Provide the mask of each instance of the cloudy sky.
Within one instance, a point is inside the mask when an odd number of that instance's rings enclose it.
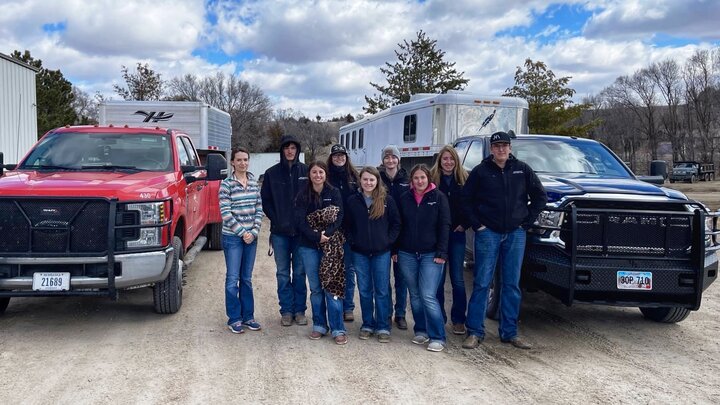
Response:
[[[207,0],[0,0],[0,53],[27,49],[48,68],[61,70],[67,79],[87,92],[113,95],[112,83],[121,84],[121,65],[133,68],[137,62],[148,63],[166,79],[192,72],[201,76],[221,71],[240,75],[245,80],[262,88],[277,109],[291,108],[312,117],[319,114],[322,118],[363,112],[364,96],[374,94],[369,81],[385,83],[379,68],[386,61],[394,62],[398,43],[415,38],[416,31],[423,30],[470,81],[467,90],[479,94],[498,95],[513,84],[514,71],[528,58],[544,61],[559,76],[572,76],[570,84],[579,98],[600,91],[617,77],[670,57],[682,62],[698,48],[708,49],[720,46],[720,0],[569,0],[383,0],[379,1],[281,0],[242,1]]]

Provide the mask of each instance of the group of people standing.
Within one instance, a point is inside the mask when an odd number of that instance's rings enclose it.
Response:
[[[389,145],[382,150],[382,167],[364,167],[357,173],[343,145],[333,145],[327,162],[317,161],[308,166],[298,160],[301,144],[291,136],[282,137],[279,163],[266,171],[261,190],[247,170],[249,154],[245,149],[233,149],[231,159],[233,174],[221,183],[220,206],[223,222],[223,245],[227,265],[226,288],[226,308],[229,329],[235,333],[261,329],[254,318],[251,276],[262,215],[267,215],[271,222],[269,254],[275,256],[278,298],[282,326],[306,325],[306,279],[309,286],[312,315],[311,340],[330,334],[337,344],[344,345],[348,340],[344,323],[353,321],[355,285],[359,292],[362,321],[359,338],[365,340],[375,335],[380,343],[389,343],[393,319],[398,329],[408,329],[405,313],[408,293],[414,322],[412,342],[437,353],[446,347],[445,279],[449,271],[452,289],[451,333],[466,336],[462,346],[471,350],[483,341],[487,291],[499,260],[502,278],[500,328],[500,340],[525,349],[531,346],[517,334],[517,321],[520,305],[519,279],[525,240],[525,229],[533,223],[547,200],[542,185],[530,167],[510,154],[511,138],[503,131],[491,136],[491,155],[468,174],[462,166],[457,152],[449,145],[441,149],[433,168],[417,165],[408,173],[401,166],[398,147]],[[468,302],[463,273],[467,229],[473,229],[475,236],[475,263],[473,289]]]

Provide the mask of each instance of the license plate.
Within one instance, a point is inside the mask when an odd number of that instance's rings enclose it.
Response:
[[[62,291],[70,289],[70,272],[53,272],[49,273],[41,272],[37,272],[33,274],[33,290],[38,291]]]
[[[652,290],[652,273],[650,272],[617,271],[617,289],[642,290]]]

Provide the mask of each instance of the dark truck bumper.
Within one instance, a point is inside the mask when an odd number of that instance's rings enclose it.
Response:
[[[708,214],[699,209],[693,212],[643,211],[600,212],[596,210],[577,209],[573,207],[565,213],[571,215],[560,231],[565,232],[565,244],[535,237],[529,237],[526,250],[523,276],[525,283],[551,294],[567,305],[578,302],[619,306],[658,307],[681,307],[696,311],[700,307],[703,291],[717,278],[718,266],[717,249],[717,213]],[[675,223],[677,229],[667,226],[654,229],[655,233],[647,235],[653,246],[646,246],[646,251],[637,247],[624,250],[613,243],[612,238],[640,241],[645,239],[644,233],[653,231],[652,227],[617,226],[608,223],[608,218],[620,219],[631,223],[630,218],[638,219],[634,225],[663,218],[666,224]],[[630,290],[618,288],[618,271],[652,272],[652,290]],[[597,218],[598,236],[588,245],[582,245],[594,237],[579,236],[588,231],[587,224],[578,223],[578,219],[589,212],[593,218]],[[688,246],[680,245],[672,231],[686,229],[691,233]],[[706,233],[704,224],[707,216],[713,217],[713,229]],[[612,235],[620,229],[636,235]],[[660,236],[657,231],[664,228]],[[593,249],[582,249],[590,245]]]

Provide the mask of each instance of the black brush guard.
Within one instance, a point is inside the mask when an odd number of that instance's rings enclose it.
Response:
[[[700,307],[703,291],[717,278],[717,261],[710,261],[710,268],[706,263],[706,257],[719,249],[718,240],[718,212],[707,213],[700,203],[692,201],[658,203],[662,210],[649,209],[649,204],[641,209],[582,207],[572,203],[560,208],[546,207],[545,211],[564,211],[565,219],[560,227],[539,227],[545,231],[559,231],[565,247],[550,243],[542,239],[529,238],[525,255],[525,282],[549,293],[569,306],[575,301],[621,306],[669,307],[683,307],[696,310]],[[616,284],[618,270],[637,271],[651,271],[653,275],[653,291],[619,290]],[[712,217],[712,227],[707,233],[704,224],[707,217]],[[695,208],[689,212],[686,207]],[[706,246],[707,237],[711,242]]]
[[[119,200],[112,199],[80,197],[76,198],[14,197],[0,197],[0,257],[29,258],[75,258],[107,256],[107,288],[55,291],[0,290],[0,297],[43,297],[66,296],[106,296],[117,300],[117,289],[115,284],[116,270],[116,253],[140,253],[158,249],[134,249],[130,251],[119,251],[118,236],[138,234],[139,228],[162,227],[172,223],[168,221],[158,225],[127,224],[127,217],[118,211]],[[17,277],[21,274],[21,265],[17,265]],[[167,227],[167,240],[171,240],[170,235],[170,227]],[[48,264],[53,267],[63,267],[59,264]]]

